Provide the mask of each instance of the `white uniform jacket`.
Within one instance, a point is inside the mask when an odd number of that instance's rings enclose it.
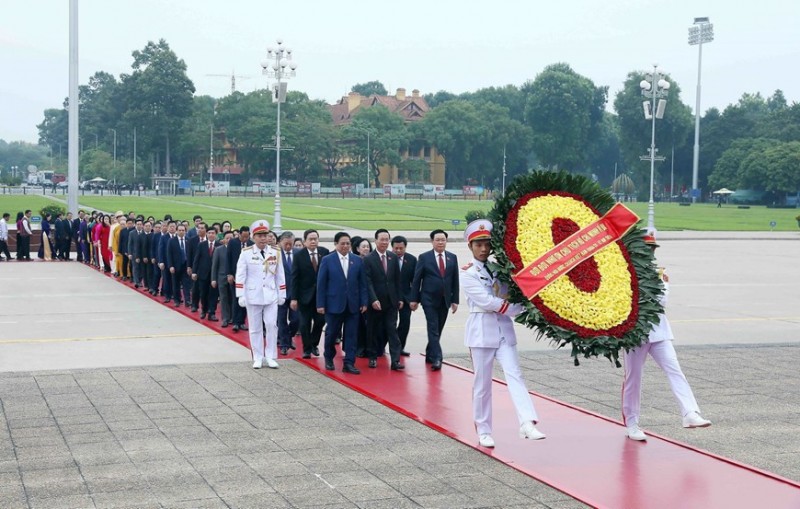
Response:
[[[237,298],[244,296],[248,305],[269,305],[275,303],[281,304],[286,299],[286,286],[284,270],[280,261],[281,257],[278,252],[268,246],[264,250],[264,257],[255,246],[248,246],[241,251],[236,267],[235,284],[235,293]]]
[[[494,275],[490,273],[483,263],[474,259],[469,263],[461,267],[459,274],[461,289],[466,296],[470,314],[466,322],[465,345],[469,347],[498,348],[503,340],[509,346],[517,344],[512,318],[521,312],[523,308],[518,304],[511,304],[503,297],[507,292],[507,288],[495,280]]]
[[[658,315],[659,323],[653,326],[648,339],[650,343],[653,343],[666,340],[673,340],[674,336],[669,322],[665,314],[663,313]],[[666,307],[669,293],[669,283],[662,281],[664,286],[664,291],[659,301],[662,306]]]

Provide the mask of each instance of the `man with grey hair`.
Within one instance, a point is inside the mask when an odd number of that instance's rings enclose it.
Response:
[[[299,319],[297,311],[291,309],[290,302],[292,298],[290,285],[287,285],[287,295],[285,303],[278,307],[278,345],[281,355],[286,355],[290,349],[294,350],[293,338],[298,334],[299,323]],[[290,231],[283,231],[278,238],[278,244],[281,253],[283,268],[287,282],[291,279],[292,266],[296,252],[294,248],[294,234]]]

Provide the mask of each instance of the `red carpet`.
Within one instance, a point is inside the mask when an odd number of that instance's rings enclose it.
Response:
[[[542,421],[537,427],[548,435],[545,440],[533,442],[518,438],[518,423],[505,384],[499,380],[494,382],[494,450],[478,447],[471,415],[472,372],[446,363],[440,372],[430,372],[422,357],[403,358],[407,368],[401,373],[388,370],[387,357],[379,358],[377,369],[368,369],[366,359],[358,359],[357,365],[362,375],[349,375],[341,371],[341,354],[336,359],[337,371],[325,371],[322,357],[303,360],[299,347],[280,359],[293,358],[315,370],[405,415],[494,458],[591,506],[606,508],[690,509],[743,508],[800,509],[800,484],[773,474],[650,433],[647,443],[634,442],[626,438],[621,422],[534,393],[534,403]],[[249,333],[220,327],[220,323],[202,320],[183,305],[178,309],[170,303],[164,304],[249,349]],[[139,291],[144,295],[160,303],[164,299]]]

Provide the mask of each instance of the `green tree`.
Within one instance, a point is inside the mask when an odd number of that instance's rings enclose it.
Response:
[[[216,121],[225,131],[228,142],[238,150],[239,163],[244,167],[248,176],[268,179],[267,168],[274,168],[274,152],[264,150],[263,146],[273,144],[276,128],[276,106],[271,100],[271,93],[267,90],[258,90],[247,94],[236,92],[221,99],[218,104]],[[270,174],[274,177],[274,171]]]
[[[598,125],[602,121],[608,87],[596,87],[591,80],[577,73],[564,63],[557,63],[546,67],[533,81],[525,84],[522,91],[525,96],[525,122],[533,130],[532,139],[533,149],[542,165],[549,167],[557,167],[574,171],[584,165],[587,159],[586,148]]]
[[[766,164],[766,190],[778,193],[785,195],[790,194],[794,194],[800,191],[800,141],[792,141],[780,143],[766,149],[763,154]]]
[[[708,178],[709,185],[714,189],[725,187],[734,189],[747,187],[746,181],[756,180],[757,188],[762,189],[763,185],[758,185],[758,179],[766,179],[766,170],[762,167],[763,173],[759,173],[753,165],[747,170],[757,172],[745,180],[743,170],[743,163],[752,153],[755,160],[762,156],[765,150],[777,144],[778,141],[761,138],[741,138],[733,141],[730,146],[717,160],[712,173]]]
[[[439,106],[448,101],[454,100],[458,98],[457,95],[447,91],[441,90],[433,94],[424,94],[423,97],[431,108],[435,108]]]
[[[409,158],[400,162],[398,166],[400,179],[406,180],[407,182],[414,183],[429,181],[429,165],[424,160],[417,158]]]
[[[361,83],[353,85],[351,89],[352,92],[356,92],[363,96],[379,95],[384,96],[388,94],[388,93],[385,87],[381,82],[377,80],[373,80],[365,83]]]
[[[351,124],[346,127],[346,137],[356,142],[349,146],[350,153],[356,161],[366,161],[366,143],[359,140],[366,140],[366,132],[370,132],[370,155],[369,159],[370,173],[376,187],[380,186],[380,166],[397,166],[401,160],[400,150],[407,146],[410,140],[410,135],[402,117],[381,105],[375,105],[368,108],[362,109],[354,118]]]
[[[325,163],[325,158],[330,155],[330,147],[337,138],[331,115],[326,104],[321,101],[310,101],[306,95],[298,95],[292,102],[287,101],[286,112],[286,122],[281,126],[287,143],[293,147],[292,151],[286,154],[287,166],[291,166],[295,178],[299,181],[306,181],[314,179],[322,175],[326,168]]]
[[[131,129],[135,126],[140,127],[140,143],[149,149],[154,158],[159,158],[155,167],[159,169],[162,153],[165,173],[172,173],[171,164],[171,144],[176,138],[185,120],[192,112],[194,85],[187,75],[185,62],[172,51],[165,40],[161,39],[158,43],[148,42],[144,49],[133,51],[132,75],[122,75],[122,89],[120,94],[125,110],[125,119]]]

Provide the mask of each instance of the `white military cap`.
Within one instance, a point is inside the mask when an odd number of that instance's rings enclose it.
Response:
[[[267,220],[261,219],[252,223],[250,227],[250,231],[251,235],[255,235],[257,233],[266,233],[270,231],[270,226]]]
[[[486,239],[490,239],[493,226],[491,222],[485,219],[479,219],[474,221],[473,221],[466,226],[464,233],[464,237],[468,244],[469,243],[475,240]]]

